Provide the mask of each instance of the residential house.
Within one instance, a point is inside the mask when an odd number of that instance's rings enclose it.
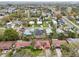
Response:
[[[53,46],[57,47],[55,48],[60,48],[62,41],[57,39],[53,40],[54,42],[53,41]]]
[[[37,23],[38,25],[42,24],[42,19],[37,18]]]
[[[14,28],[15,26],[15,24],[11,21],[12,22],[8,22],[6,25],[7,28]]]
[[[32,35],[34,32],[34,28],[26,28],[24,32],[24,35]]]
[[[22,21],[19,21],[18,20],[14,21],[14,24],[17,25],[21,25],[22,23]]]
[[[15,41],[1,41],[0,44],[0,49],[4,50],[8,50],[13,47],[13,46],[15,43]]]
[[[59,19],[58,22],[59,26],[60,25],[66,24],[65,23],[63,19]]]
[[[12,7],[8,7],[6,10],[6,12],[10,13],[15,12],[16,12],[16,8]]]
[[[57,21],[54,19],[52,19],[53,25],[55,25],[56,29],[57,27]]]
[[[25,42],[16,42],[15,45],[16,48],[27,47],[31,46],[31,42],[23,41]]]
[[[35,40],[34,47],[36,49],[49,49],[51,46],[50,42],[48,41],[50,40]]]
[[[49,34],[53,32],[52,31],[51,28],[46,28],[46,31],[47,35],[51,35]]]
[[[59,33],[64,33],[64,32],[61,28],[57,28],[56,32]]]
[[[76,16],[76,22],[79,26],[79,16]]]
[[[37,28],[36,30],[35,28],[35,33],[34,31],[35,35],[39,35],[39,36],[44,34],[46,32],[42,29],[44,28]]]
[[[6,14],[4,13],[0,13],[0,16],[4,16]]]
[[[33,25],[34,23],[34,21],[29,21],[29,24]]]
[[[79,38],[67,38],[66,40],[70,43],[75,43],[79,42]]]

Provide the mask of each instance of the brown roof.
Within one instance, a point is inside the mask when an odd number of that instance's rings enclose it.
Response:
[[[35,48],[41,49],[42,47],[46,49],[51,47],[50,44],[49,40],[36,40],[35,42],[35,46],[34,44]]]
[[[0,49],[10,49],[15,42],[16,41],[1,41],[0,44]]]

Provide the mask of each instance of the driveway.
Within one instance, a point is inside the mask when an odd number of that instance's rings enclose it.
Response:
[[[56,51],[57,57],[61,57],[62,56],[61,49],[57,48],[55,49]]]
[[[46,57],[50,57],[51,55],[51,50],[49,49],[45,49],[45,55]]]

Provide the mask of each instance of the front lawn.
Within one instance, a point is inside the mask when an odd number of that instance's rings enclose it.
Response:
[[[74,49],[77,48],[74,44],[70,43],[72,44],[64,44],[61,46],[62,52],[63,57],[74,57],[78,56],[77,51]]]
[[[15,55],[14,53],[13,57],[34,57],[39,56],[39,54],[43,51],[41,50],[35,50],[31,48],[19,48],[21,49],[17,49]]]

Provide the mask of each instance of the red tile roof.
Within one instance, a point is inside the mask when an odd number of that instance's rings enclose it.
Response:
[[[45,43],[44,48],[50,48],[50,42],[48,41],[44,41],[44,45]]]
[[[60,40],[56,40],[55,42],[55,46],[58,47],[60,47],[61,43],[61,41]]]
[[[51,47],[50,44],[49,40],[36,40],[35,43],[35,48],[41,49],[40,48],[42,49],[43,48],[50,48]]]
[[[25,47],[32,45],[31,44],[31,42],[16,42],[15,44],[16,48]]]
[[[0,44],[0,49],[10,49],[15,42],[16,41],[1,41]]]

